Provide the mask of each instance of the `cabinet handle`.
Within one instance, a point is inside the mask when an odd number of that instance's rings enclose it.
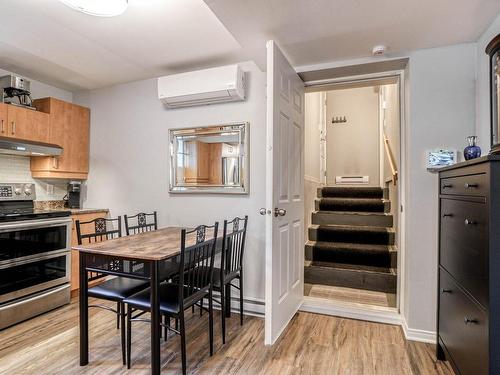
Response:
[[[467,189],[473,188],[477,188],[478,186],[478,184],[470,183],[472,184],[466,183],[465,182],[464,187]]]
[[[453,214],[451,213],[444,213],[442,216],[443,218],[448,217],[453,217]]]
[[[4,125],[4,121],[2,118],[1,123],[1,133],[4,133],[5,131]]]
[[[12,135],[15,135],[16,131],[16,122],[14,121],[12,121]]]
[[[442,188],[444,189],[448,188],[452,188],[454,186],[451,184],[444,184]]]
[[[53,159],[53,167],[54,169],[58,169],[58,161],[57,157],[54,156],[52,159]]]
[[[465,219],[464,223],[465,223],[466,226],[471,225],[473,225],[478,224],[474,221],[469,219]]]
[[[478,322],[478,320],[473,318],[464,317],[464,322],[466,325],[469,324],[477,324]]]
[[[451,294],[452,292],[452,290],[448,289],[441,289],[441,293],[444,294]]]

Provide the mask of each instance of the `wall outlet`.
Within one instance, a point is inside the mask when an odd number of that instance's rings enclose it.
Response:
[[[47,184],[46,187],[46,191],[47,195],[51,196],[54,195],[54,185],[50,184]]]

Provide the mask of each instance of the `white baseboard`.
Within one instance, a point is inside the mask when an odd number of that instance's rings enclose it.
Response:
[[[402,327],[406,340],[413,341],[435,344],[437,342],[436,331],[429,331],[411,328],[408,327],[405,318],[402,322]]]
[[[265,304],[263,299],[256,298],[252,297],[245,297],[243,305],[244,315],[255,316],[255,317],[264,318],[265,316]],[[233,293],[231,300],[231,311],[235,313],[239,313],[240,309],[239,300],[239,295],[237,298]],[[214,301],[214,309],[220,310],[220,305]],[[220,299],[220,295],[218,293],[214,293],[214,297],[217,299]],[[208,303],[205,299],[204,306],[208,306]]]
[[[401,325],[402,321],[400,314],[395,309],[373,306],[368,306],[355,303],[330,302],[323,299],[309,297],[305,297],[301,307],[300,306],[300,311],[323,314],[352,319],[370,321],[380,323],[397,325]]]
[[[320,179],[312,176],[306,175],[305,174],[304,179],[307,181],[319,184],[321,183]]]

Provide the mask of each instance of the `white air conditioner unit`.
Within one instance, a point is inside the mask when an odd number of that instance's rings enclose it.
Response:
[[[164,103],[167,108],[175,108],[199,105],[204,105],[227,102],[245,100],[245,86],[244,73],[238,64],[226,66],[160,77],[158,80],[158,91],[159,99]]]

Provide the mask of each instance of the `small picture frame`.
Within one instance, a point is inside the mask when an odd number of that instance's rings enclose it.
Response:
[[[458,154],[457,150],[445,149],[437,149],[433,150],[427,151],[426,160],[427,166],[427,170],[431,171],[435,171],[448,166],[453,165],[457,163]]]

